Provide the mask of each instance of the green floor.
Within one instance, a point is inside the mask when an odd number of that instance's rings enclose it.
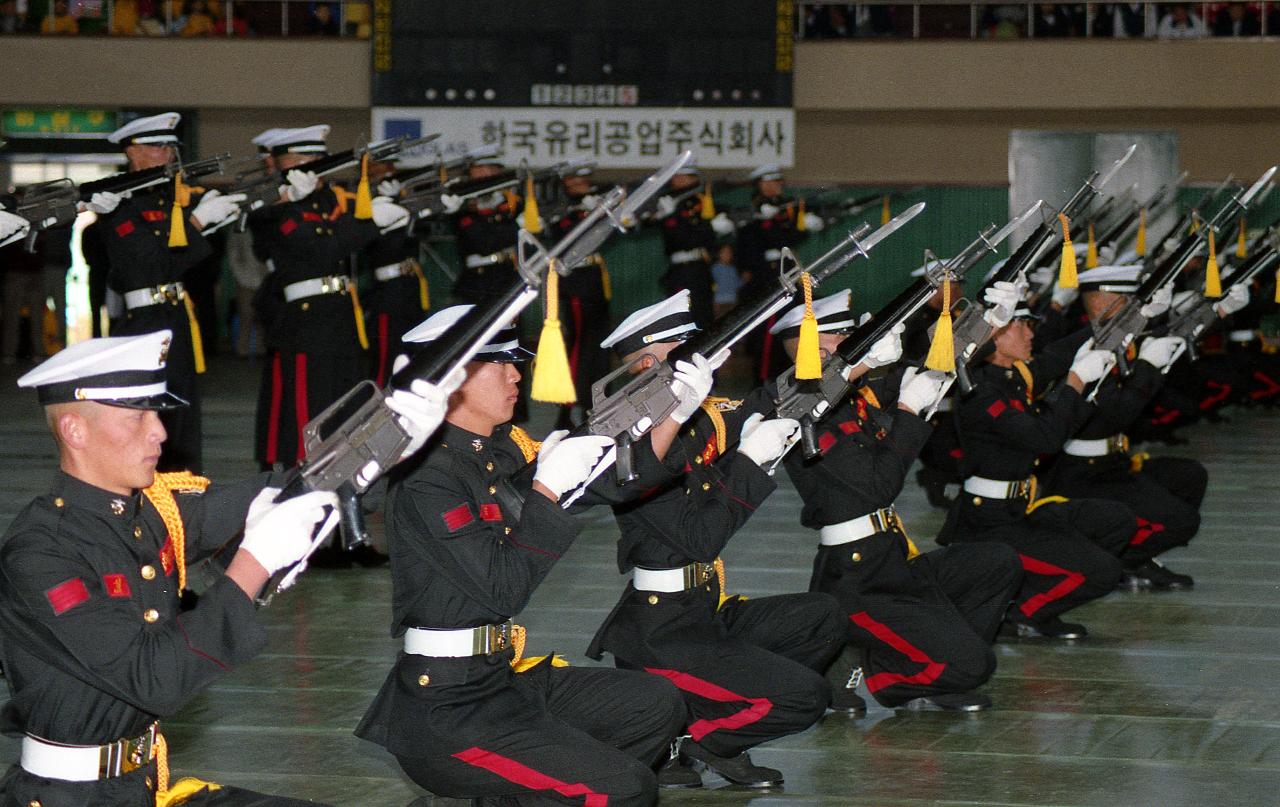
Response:
[[[1170,564],[1197,577],[1194,592],[1170,594],[1116,593],[1075,613],[1093,634],[1081,644],[1003,643],[997,646],[1000,668],[987,688],[997,706],[985,714],[965,717],[936,713],[898,713],[874,707],[864,719],[829,717],[806,733],[764,746],[753,756],[786,772],[786,788],[763,796],[721,786],[662,795],[663,804],[1094,805],[1099,807],[1280,804],[1280,560],[1269,551],[1280,544],[1280,414],[1236,410],[1227,424],[1192,428],[1179,451],[1208,463],[1211,479],[1201,534],[1191,547],[1172,553]],[[404,805],[421,795],[383,751],[350,734],[396,652],[387,630],[390,583],[386,571],[314,572],[264,612],[274,638],[269,652],[197,698],[179,719],[167,721],[174,770],[236,785],[345,805]],[[607,513],[598,514],[519,620],[530,628],[532,652],[560,651],[579,664],[588,639],[623,585],[614,565],[615,528]],[[730,589],[753,596],[803,590],[816,540],[797,527],[798,497],[784,482],[727,551]],[[15,367],[0,374],[0,405],[14,414],[0,423],[0,519],[6,524],[29,498],[42,491],[55,462],[34,399],[14,390]],[[258,367],[231,359],[214,362],[206,388],[206,449],[211,476],[230,479],[250,472],[252,410]],[[927,549],[942,519],[911,483],[898,503],[917,542]],[[0,738],[0,759],[16,759],[17,741]]]

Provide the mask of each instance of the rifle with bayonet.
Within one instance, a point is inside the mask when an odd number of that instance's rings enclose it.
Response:
[[[1205,192],[1197,202],[1190,207],[1166,232],[1155,238],[1148,237],[1148,254],[1145,262],[1149,271],[1163,256],[1163,244],[1172,237],[1180,237],[1192,229],[1198,220],[1202,218],[1201,211],[1208,207],[1225,191],[1235,185],[1234,175],[1229,174],[1221,183]]]
[[[29,228],[24,241],[24,250],[29,253],[34,252],[36,239],[42,231],[73,223],[79,211],[80,199],[73,182],[69,179],[63,178],[28,187],[24,192],[21,200],[13,212],[29,221]]]
[[[809,381],[796,380],[794,366],[789,367],[775,378],[775,411],[778,417],[795,419],[800,423],[801,443],[806,459],[819,454],[814,425],[827,409],[847,396],[852,385],[848,378],[848,371],[863,361],[876,343],[923,308],[945,281],[962,282],[968,270],[998,247],[1023,221],[1020,217],[999,230],[992,224],[982,230],[976,239],[947,262],[934,262],[921,277],[843,339],[834,352],[822,360],[822,378]]]
[[[161,166],[116,174],[102,179],[81,184],[77,189],[80,201],[89,202],[94,194],[104,192],[122,195],[135,192],[170,181],[180,173],[184,182],[190,184],[203,177],[223,173],[232,158],[228,152],[200,160],[185,163],[174,162]]]
[[[1098,245],[1112,244],[1118,255],[1123,245],[1135,235],[1144,210],[1148,221],[1157,220],[1176,200],[1176,190],[1188,174],[1185,170],[1178,179],[1160,186],[1145,202],[1132,202],[1123,215],[1119,217],[1101,233],[1097,240]]]
[[[305,458],[276,501],[281,501],[313,490],[335,491],[347,541],[363,542],[358,497],[398,460],[411,440],[384,401],[392,391],[408,389],[413,381],[421,379],[438,384],[471,361],[479,349],[537,298],[548,271],[565,274],[599,248],[615,229],[621,231],[693,155],[687,150],[631,193],[618,186],[603,196],[593,211],[548,250],[522,230],[517,247],[517,276],[502,296],[467,311],[450,330],[449,337],[436,340],[415,351],[406,365],[392,375],[385,390],[370,381],[362,382],[306,425],[303,432]],[[259,602],[264,605],[277,592],[286,589],[306,567],[306,559],[271,576]],[[314,538],[311,552],[320,546],[334,524],[332,517]]]
[[[1239,192],[1220,208],[1212,219],[1181,238],[1177,246],[1157,263],[1154,269],[1143,280],[1134,294],[1128,297],[1117,310],[1114,306],[1108,318],[1094,324],[1094,349],[1110,351],[1115,354],[1120,376],[1128,375],[1129,369],[1125,353],[1130,343],[1146,328],[1148,317],[1141,312],[1160,289],[1173,282],[1200,250],[1209,230],[1216,233],[1229,231],[1247,210],[1278,169],[1274,166],[1247,190]],[[1104,380],[1104,376],[1088,396],[1093,399]]]

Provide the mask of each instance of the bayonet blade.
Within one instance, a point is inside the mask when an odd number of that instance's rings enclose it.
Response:
[[[926,202],[918,202],[902,212],[883,225],[864,239],[859,242],[863,250],[868,252],[879,243],[915,217],[926,208]]]
[[[669,164],[659,171],[651,175],[638,187],[631,192],[616,212],[617,219],[626,222],[637,214],[642,206],[668,184],[671,178],[693,158],[692,150],[684,150]]]
[[[1102,189],[1127,162],[1135,152],[1138,144],[1134,142],[1117,161],[1113,163],[1106,173],[1102,176],[1094,186],[1095,190]]]
[[[1276,171],[1280,166],[1272,166],[1250,187],[1240,199],[1239,203],[1242,207],[1246,207],[1251,204],[1253,200],[1271,180]]]
[[[990,249],[993,250],[1016,230],[1033,217],[1040,209],[1043,204],[1043,200],[1037,200],[1021,214],[1010,221],[1002,228],[986,239]]]

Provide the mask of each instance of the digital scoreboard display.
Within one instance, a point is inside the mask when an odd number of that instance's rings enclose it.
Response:
[[[792,0],[467,0],[463,2],[425,2],[421,0],[374,0],[372,99],[374,107],[745,107],[788,108],[792,105],[792,62],[795,9]]]

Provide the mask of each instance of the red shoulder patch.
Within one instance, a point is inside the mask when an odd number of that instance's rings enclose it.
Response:
[[[838,426],[843,433],[847,435],[851,435],[861,431],[861,427],[859,421],[854,420],[838,423]]]
[[[141,212],[142,218],[146,221],[152,223],[167,220],[167,213],[162,210],[145,210]]]
[[[447,528],[452,533],[473,522],[475,518],[468,503],[464,503],[442,514],[442,517]]]
[[[131,590],[127,578],[122,574],[108,574],[103,576],[104,589],[110,598],[131,598]]]
[[[836,443],[836,437],[829,432],[824,432],[818,437],[818,446],[820,453],[825,455]]]
[[[116,234],[120,237],[124,237],[134,232],[135,230],[135,224],[130,220],[126,220],[115,227]]]
[[[503,517],[500,505],[495,503],[488,503],[479,505],[479,515],[482,520],[492,522],[502,521]]]
[[[1020,412],[1026,412],[1025,406],[1022,401],[1013,398],[1010,402],[1010,406],[1016,410]]]
[[[83,581],[79,578],[71,578],[47,590],[45,595],[54,611],[55,615],[60,615],[88,600],[90,595]]]
[[[998,418],[1007,408],[1007,404],[1002,400],[997,400],[988,407],[986,411],[993,418]]]
[[[321,222],[325,220],[324,216],[310,211],[303,211],[301,215],[304,221]]]
[[[461,228],[466,228],[471,226],[475,222],[471,216],[462,216],[458,221],[458,226]]]
[[[282,234],[287,236],[297,229],[298,225],[297,221],[291,217],[280,224],[279,229]]]

